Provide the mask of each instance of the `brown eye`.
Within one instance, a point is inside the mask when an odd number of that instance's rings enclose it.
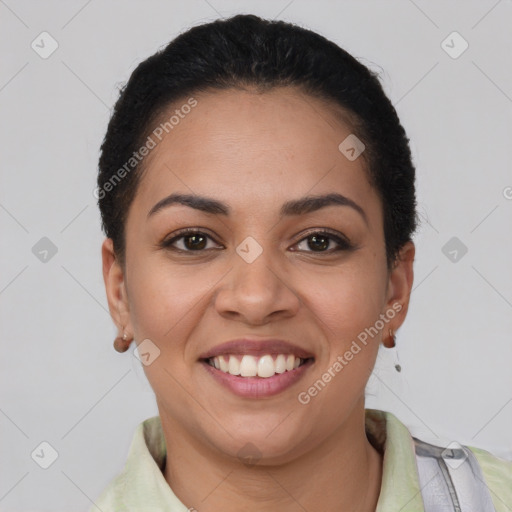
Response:
[[[206,240],[208,238],[200,234],[193,234],[191,235],[187,235],[183,237],[185,248],[192,250],[198,250],[206,248],[207,243]]]
[[[162,247],[172,250],[184,252],[200,252],[206,249],[209,249],[208,244],[208,240],[213,240],[210,236],[200,231],[194,230],[186,230],[168,240],[161,243]]]
[[[298,249],[301,250],[305,250],[305,252],[330,253],[337,251],[346,250],[352,247],[349,242],[341,237],[328,232],[314,232],[309,234],[298,243],[297,246],[306,243],[309,250],[305,249]],[[333,248],[333,244],[336,246]]]

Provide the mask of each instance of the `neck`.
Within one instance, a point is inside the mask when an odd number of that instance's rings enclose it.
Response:
[[[354,411],[344,424],[320,444],[302,456],[282,465],[270,465],[261,460],[253,465],[245,465],[236,459],[221,456],[182,430],[167,417],[161,416],[168,454],[164,474],[166,481],[184,505],[200,512],[254,510],[269,512],[278,509],[282,512],[290,512],[300,510],[349,510],[355,512],[375,512],[382,480],[382,457],[367,439],[364,427],[364,405],[360,410]]]

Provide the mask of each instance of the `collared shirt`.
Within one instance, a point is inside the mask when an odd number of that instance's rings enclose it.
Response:
[[[186,512],[194,510],[193,506],[183,504],[174,493],[163,476],[163,472],[166,456],[166,444],[159,415],[144,421],[137,426],[124,469],[103,491],[90,512],[97,512],[98,508],[103,512]],[[373,409],[365,409],[365,425],[367,434],[371,442],[383,455],[382,482],[376,512],[424,512],[417,470],[413,439],[407,427],[396,418],[392,413]],[[498,457],[482,449],[468,446],[477,458],[492,499],[496,512],[512,512],[512,462]]]

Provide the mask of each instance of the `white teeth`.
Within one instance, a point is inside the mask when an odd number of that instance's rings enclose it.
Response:
[[[250,355],[244,355],[241,361],[240,366],[240,375],[243,377],[252,377],[257,376],[258,367],[256,358]]]
[[[229,368],[229,364],[225,359],[224,357],[220,357],[218,358],[213,358],[215,359],[219,359],[220,363],[220,370],[227,373]]]
[[[240,363],[236,357],[230,356],[229,359],[228,368],[228,372],[232,375],[240,375]]]
[[[258,376],[260,377],[267,378],[273,376],[275,373],[275,364],[271,355],[265,355],[259,359],[258,364]]]
[[[298,368],[304,360],[292,355],[278,354],[275,359],[272,355],[267,354],[260,357],[249,355],[243,355],[240,360],[240,356],[233,355],[217,356],[210,359],[210,364],[221,371],[232,375],[244,377],[255,377],[268,378],[278,374]]]
[[[286,370],[286,356],[282,354],[279,354],[276,359],[275,364],[275,369],[276,373],[284,373]]]

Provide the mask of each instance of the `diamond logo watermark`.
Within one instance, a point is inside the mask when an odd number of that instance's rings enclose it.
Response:
[[[160,355],[160,350],[157,345],[148,339],[145,339],[134,349],[133,354],[144,366],[148,366],[154,362]]]
[[[237,246],[236,251],[247,263],[252,263],[262,254],[263,250],[261,246],[254,238],[249,236],[245,239]]]
[[[31,457],[34,461],[37,464],[43,469],[47,469],[56,461],[58,457],[58,453],[49,442],[43,441],[35,448],[31,454]]]
[[[442,253],[451,261],[454,263],[458,263],[465,255],[468,251],[467,246],[458,238],[454,236],[441,248]]]
[[[446,448],[441,454],[443,459],[447,465],[454,469],[456,469],[462,465],[467,458],[467,455],[464,448],[457,442],[453,440]]]
[[[256,464],[261,458],[262,454],[258,448],[252,443],[248,442],[238,451],[237,456],[242,463],[247,466],[252,466]]]
[[[43,31],[33,40],[31,44],[31,48],[43,59],[47,59],[56,51],[59,46],[58,42],[47,32]]]
[[[447,36],[441,43],[441,48],[453,59],[457,59],[466,51],[469,46],[468,42],[464,39],[460,33],[454,31]]]
[[[365,150],[365,146],[363,142],[354,134],[350,134],[339,144],[338,149],[349,161],[353,161],[357,159]]]
[[[42,237],[32,248],[32,252],[42,263],[46,263],[52,259],[58,251],[57,247],[50,239],[46,237]]]

